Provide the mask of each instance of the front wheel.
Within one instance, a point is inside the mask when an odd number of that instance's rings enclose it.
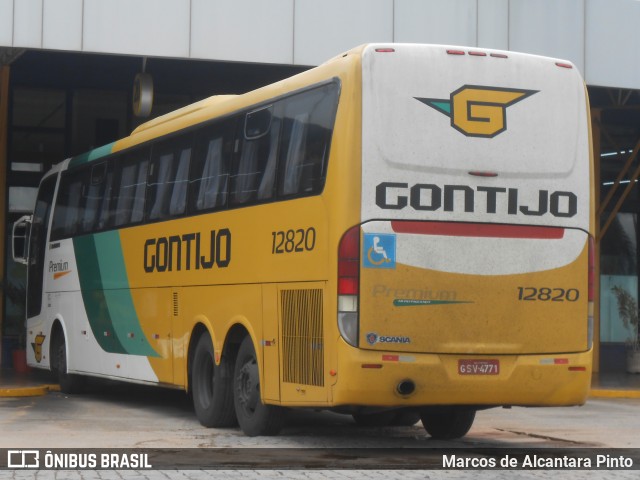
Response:
[[[420,415],[423,425],[428,434],[435,439],[447,440],[460,438],[467,434],[473,424],[475,417],[475,410],[471,409],[457,408],[451,408],[432,410],[424,410]]]
[[[238,422],[243,432],[248,436],[272,436],[278,434],[284,423],[286,410],[281,407],[262,404],[260,397],[260,383],[258,363],[251,338],[247,336],[243,341],[238,352],[234,373],[234,384],[233,388],[235,409]]]
[[[56,366],[58,381],[60,386],[60,390],[62,393],[71,394],[81,393],[84,389],[85,385],[85,379],[81,376],[68,373],[67,370],[66,344],[64,334],[60,332],[53,350],[55,356],[56,354]]]

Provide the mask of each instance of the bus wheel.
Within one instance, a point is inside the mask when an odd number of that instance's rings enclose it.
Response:
[[[285,409],[277,406],[262,404],[260,397],[260,387],[259,370],[254,347],[251,339],[248,335],[243,341],[238,352],[234,373],[234,400],[236,415],[242,431],[249,436],[270,436],[277,435],[283,426],[285,419]]]
[[[70,394],[81,393],[84,388],[84,378],[77,375],[67,373],[66,344],[64,334],[60,333],[58,337],[53,351],[56,356],[56,367],[58,380],[60,387],[62,393]]]
[[[396,417],[396,411],[384,411],[382,412],[373,413],[365,414],[354,414],[352,415],[355,422],[359,427],[384,427],[390,425]]]
[[[424,427],[428,434],[435,439],[441,439],[445,440],[461,438],[469,431],[475,418],[475,410],[471,409],[457,408],[447,408],[449,409],[427,410],[423,411],[420,416]]]
[[[212,341],[209,332],[205,332],[198,340],[194,354],[191,374],[193,403],[196,416],[201,424],[206,427],[234,427],[237,423],[233,403],[232,376],[232,369],[231,362],[223,355],[219,366],[215,366]]]

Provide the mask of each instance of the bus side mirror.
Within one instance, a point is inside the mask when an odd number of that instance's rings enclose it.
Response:
[[[33,216],[27,215],[22,217],[13,224],[12,237],[12,257],[15,262],[27,265],[28,263],[28,239]]]

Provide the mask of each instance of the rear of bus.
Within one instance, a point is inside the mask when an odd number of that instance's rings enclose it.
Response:
[[[502,405],[583,405],[590,387],[592,334],[592,270],[593,219],[588,102],[579,72],[569,62],[518,53],[440,46],[410,45],[369,45],[362,51],[362,196],[360,223],[343,235],[339,256],[339,376],[333,395],[335,404],[383,407],[467,406],[474,409]]]

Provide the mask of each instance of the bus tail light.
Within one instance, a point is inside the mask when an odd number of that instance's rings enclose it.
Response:
[[[360,226],[355,226],[347,231],[341,239],[338,251],[338,324],[341,336],[351,345],[357,347],[358,345],[359,325],[359,315],[358,311],[359,291],[360,253]]]
[[[343,236],[340,242],[338,256],[338,295],[359,295],[359,289],[360,253],[360,226],[355,226],[347,231]]]

